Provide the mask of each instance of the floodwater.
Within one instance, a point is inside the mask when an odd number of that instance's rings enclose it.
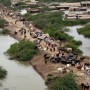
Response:
[[[45,82],[44,81],[38,73],[34,70],[32,66],[31,66],[27,63],[23,62],[19,62],[15,60],[11,60],[7,59],[10,58],[3,53],[6,52],[6,51],[10,46],[12,44],[18,41],[14,39],[9,36],[1,36],[0,34],[0,66],[1,66],[7,70],[8,71],[8,75],[7,76],[4,80],[0,80],[0,90],[46,90],[44,89],[48,87],[45,86]]]
[[[82,27],[84,26],[74,26],[70,27],[66,27],[70,29],[70,31],[66,33],[69,34],[71,36],[73,36],[75,40],[79,40],[82,41],[82,44],[79,48],[83,51],[83,55],[88,56],[90,57],[90,38],[87,38],[82,35],[79,35],[77,31],[77,29]]]

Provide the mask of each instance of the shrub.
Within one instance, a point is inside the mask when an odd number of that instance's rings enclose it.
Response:
[[[72,48],[73,53],[83,54],[82,53],[82,52],[78,47],[78,46],[72,43],[69,43],[65,45],[65,47]]]
[[[0,28],[3,28],[7,23],[7,21],[3,19],[0,19]]]
[[[0,4],[1,3],[6,6],[9,6],[10,8],[11,4],[11,0],[0,0]]]
[[[7,50],[7,52],[11,57],[13,59],[17,59],[22,61],[26,61],[31,60],[34,55],[38,52],[37,46],[35,46],[32,42],[26,41],[21,41],[18,43],[14,43],[16,44],[11,45],[10,49]]]
[[[62,77],[56,78],[57,79],[53,80],[53,84],[51,85],[51,89],[54,90],[78,90],[78,86],[75,80],[75,79],[74,75],[69,73],[70,74],[66,74]]]
[[[2,31],[0,31],[0,34],[9,34],[10,32],[10,31],[6,29],[2,29]]]
[[[78,33],[84,35],[85,37],[89,37],[90,39],[90,24],[88,25],[85,26],[85,27],[78,29]]]
[[[7,74],[7,71],[1,67],[0,68],[0,79],[5,78]]]

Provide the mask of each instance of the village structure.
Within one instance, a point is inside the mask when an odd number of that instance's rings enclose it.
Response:
[[[67,11],[69,12],[65,14],[65,18],[71,20],[77,19],[90,20],[90,7],[89,9],[90,5],[90,1],[80,1],[82,2],[68,3],[63,2],[65,3],[50,3],[52,4],[43,3],[42,2],[41,7],[34,9],[31,8],[30,11],[32,13],[38,13],[41,11],[39,10],[44,4],[44,6],[48,6],[48,7],[51,11],[55,10],[54,11],[56,10]],[[30,6],[33,5],[37,5],[41,4],[37,1],[33,0],[29,1],[26,1],[26,4]]]

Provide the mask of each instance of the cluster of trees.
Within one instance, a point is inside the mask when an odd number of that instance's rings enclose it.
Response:
[[[90,24],[86,25],[85,27],[78,29],[78,33],[84,35],[86,37],[90,38]]]
[[[72,74],[72,73],[69,73],[65,74],[65,75],[61,77],[57,77],[52,79],[52,77],[53,76],[48,76],[51,77],[51,80],[50,78],[47,82],[49,83],[47,83],[51,89],[52,90],[79,90],[78,87],[78,86],[75,80],[75,75]]]
[[[72,49],[78,52],[79,51],[80,53],[82,52],[78,49],[77,51],[75,48],[79,46],[80,44],[81,46],[81,42],[80,41],[78,42],[72,39],[74,38],[70,36],[65,33],[63,28],[65,28],[67,26],[76,25],[80,24],[84,24],[88,22],[84,20],[72,20],[74,21],[70,20],[63,20],[63,13],[61,12],[49,12],[47,13],[41,13],[34,15],[30,15],[32,14],[28,13],[24,16],[27,20],[32,21],[33,21],[34,26],[42,30],[43,30],[44,33],[49,33],[50,36],[56,38],[54,39],[58,39],[64,41],[69,41],[69,42],[68,46],[74,48]]]
[[[12,45],[11,46],[7,51],[7,52],[11,57],[9,58],[14,59],[15,59],[23,61],[26,61],[31,60],[34,55],[37,54],[38,50],[36,45],[33,45],[35,44],[29,41],[23,41],[25,40],[21,41]]]
[[[7,71],[1,67],[0,68],[0,79],[2,79],[6,77],[7,73]]]

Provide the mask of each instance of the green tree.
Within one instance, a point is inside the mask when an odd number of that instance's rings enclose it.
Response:
[[[75,78],[73,74],[67,74],[62,77],[60,77],[53,81],[52,88],[51,86],[52,90],[78,90],[78,86],[75,80]]]
[[[36,45],[34,45],[34,43],[27,41],[21,41],[18,43],[14,43],[16,44],[11,45],[10,49],[7,50],[7,52],[11,57],[11,59],[18,59],[16,60],[26,61],[31,60],[34,55],[37,54],[38,50]]]
[[[0,19],[0,28],[3,28],[7,23],[7,21],[3,19]]]

